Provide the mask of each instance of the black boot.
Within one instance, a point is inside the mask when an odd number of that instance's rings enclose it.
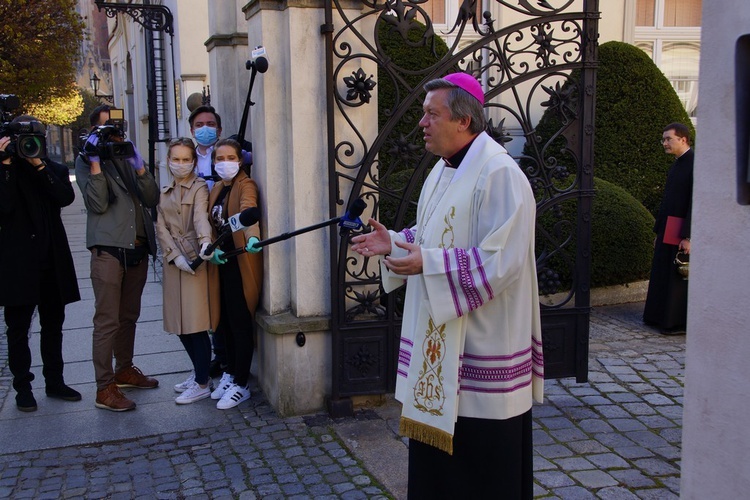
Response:
[[[18,410],[25,412],[32,412],[37,410],[37,403],[35,399],[31,390],[20,390],[16,395],[16,402]]]

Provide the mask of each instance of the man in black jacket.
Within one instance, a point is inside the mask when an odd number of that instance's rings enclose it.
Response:
[[[75,270],[66,234],[61,217],[61,208],[71,204],[75,197],[69,178],[67,167],[46,159],[11,156],[6,150],[11,140],[8,136],[0,139],[0,284],[0,305],[4,306],[4,315],[7,328],[9,366],[12,374],[18,410],[29,412],[38,409],[31,385],[34,375],[31,371],[31,355],[28,343],[28,335],[34,310],[38,307],[41,328],[40,345],[47,396],[68,401],[81,401],[80,393],[66,385],[63,377],[62,328],[65,317],[65,304],[80,300]],[[34,117],[20,116],[13,121],[32,121]]]
[[[689,255],[690,249],[691,204],[692,197],[694,153],[690,146],[689,129],[684,124],[672,123],[663,129],[662,144],[666,153],[674,155],[676,159],[669,171],[665,186],[663,198],[655,220],[654,231],[656,235],[653,261],[643,319],[646,324],[659,327],[661,333],[671,335],[685,333],[687,307],[688,281],[678,274],[674,261],[678,250]],[[668,230],[668,222],[671,217],[675,223],[675,235]]]

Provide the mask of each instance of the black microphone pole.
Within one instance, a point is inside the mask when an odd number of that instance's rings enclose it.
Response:
[[[332,218],[325,221],[289,232],[257,242],[253,246],[257,248],[265,246],[294,237],[295,236],[335,224],[341,224],[343,229],[349,230],[362,226],[359,216],[361,215],[366,207],[366,203],[361,198],[354,201],[348,212],[341,216]],[[231,257],[240,255],[246,251],[244,247],[224,253],[221,257]],[[342,230],[342,237],[345,233]]]
[[[251,99],[251,95],[255,79],[258,72],[263,73],[268,69],[268,60],[264,57],[258,57],[255,61],[249,60],[246,63],[246,69],[251,70],[251,77],[244,107],[239,131],[237,135],[238,141],[241,145],[243,143],[246,131],[246,125],[249,111],[249,107],[255,104]]]
[[[338,223],[341,221],[343,216],[340,216],[309,226],[289,232],[254,243],[254,247],[262,247],[305,233]],[[226,252],[222,256],[223,258],[232,257],[239,255],[246,252],[245,247]]]
[[[205,251],[203,255],[208,255],[212,252],[224,242],[232,233],[231,227],[227,223],[222,227],[222,231],[215,241],[208,246]],[[191,262],[189,266],[192,270],[196,270],[204,261],[199,255],[196,259]]]

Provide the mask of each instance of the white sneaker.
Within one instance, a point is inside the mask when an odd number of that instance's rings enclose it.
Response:
[[[175,392],[180,393],[184,392],[192,386],[195,381],[195,372],[191,372],[190,376],[184,381],[180,383],[175,385],[174,388]]]
[[[247,386],[243,387],[233,384],[225,392],[221,399],[217,402],[217,409],[223,410],[232,408],[249,399],[250,399],[251,395],[249,388]]]
[[[193,385],[186,390],[175,399],[176,404],[188,404],[210,397],[211,393],[210,385],[209,387],[208,384],[205,388],[201,388],[200,385],[194,382]]]
[[[218,400],[222,398],[229,387],[233,386],[233,376],[225,372],[222,376],[219,383],[216,388],[211,394],[211,399]]]

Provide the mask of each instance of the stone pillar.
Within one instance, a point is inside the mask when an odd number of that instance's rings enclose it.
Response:
[[[256,77],[252,99],[257,103],[251,110],[254,151],[254,177],[261,187],[262,197],[264,239],[329,219],[326,141],[325,52],[320,27],[324,20],[322,2],[265,0],[250,2],[244,9],[247,20],[248,43],[252,47],[264,45],[270,66],[267,72]],[[262,307],[258,315],[258,376],[262,389],[273,406],[283,415],[313,411],[321,408],[330,385],[330,339],[328,320],[330,309],[330,283],[328,230],[317,230],[266,247],[263,252],[265,273]],[[296,340],[299,333],[305,337],[303,347]]]
[[[211,103],[222,118],[222,137],[226,138],[238,132],[249,81],[249,72],[244,67],[250,56],[244,17],[241,10],[242,0],[214,0],[208,9],[209,37],[205,43],[209,56]],[[246,140],[251,137],[249,124],[246,134]]]
[[[750,376],[750,348],[748,294],[750,270],[747,260],[750,237],[750,206],[738,204],[738,151],[743,158],[746,168],[750,125],[743,127],[744,137],[738,141],[736,121],[747,120],[750,112],[750,84],[746,81],[750,64],[750,13],[745,0],[703,0],[700,76],[700,101],[697,117],[697,134],[692,215],[692,238],[688,314],[682,466],[680,496],[685,499],[724,499],[747,498],[750,487],[750,463],[748,459],[750,437],[745,420],[750,410],[748,383]],[[744,69],[744,82],[735,80],[737,67]],[[747,184],[742,184],[741,194],[750,193]],[[737,47],[744,49],[736,60]]]

